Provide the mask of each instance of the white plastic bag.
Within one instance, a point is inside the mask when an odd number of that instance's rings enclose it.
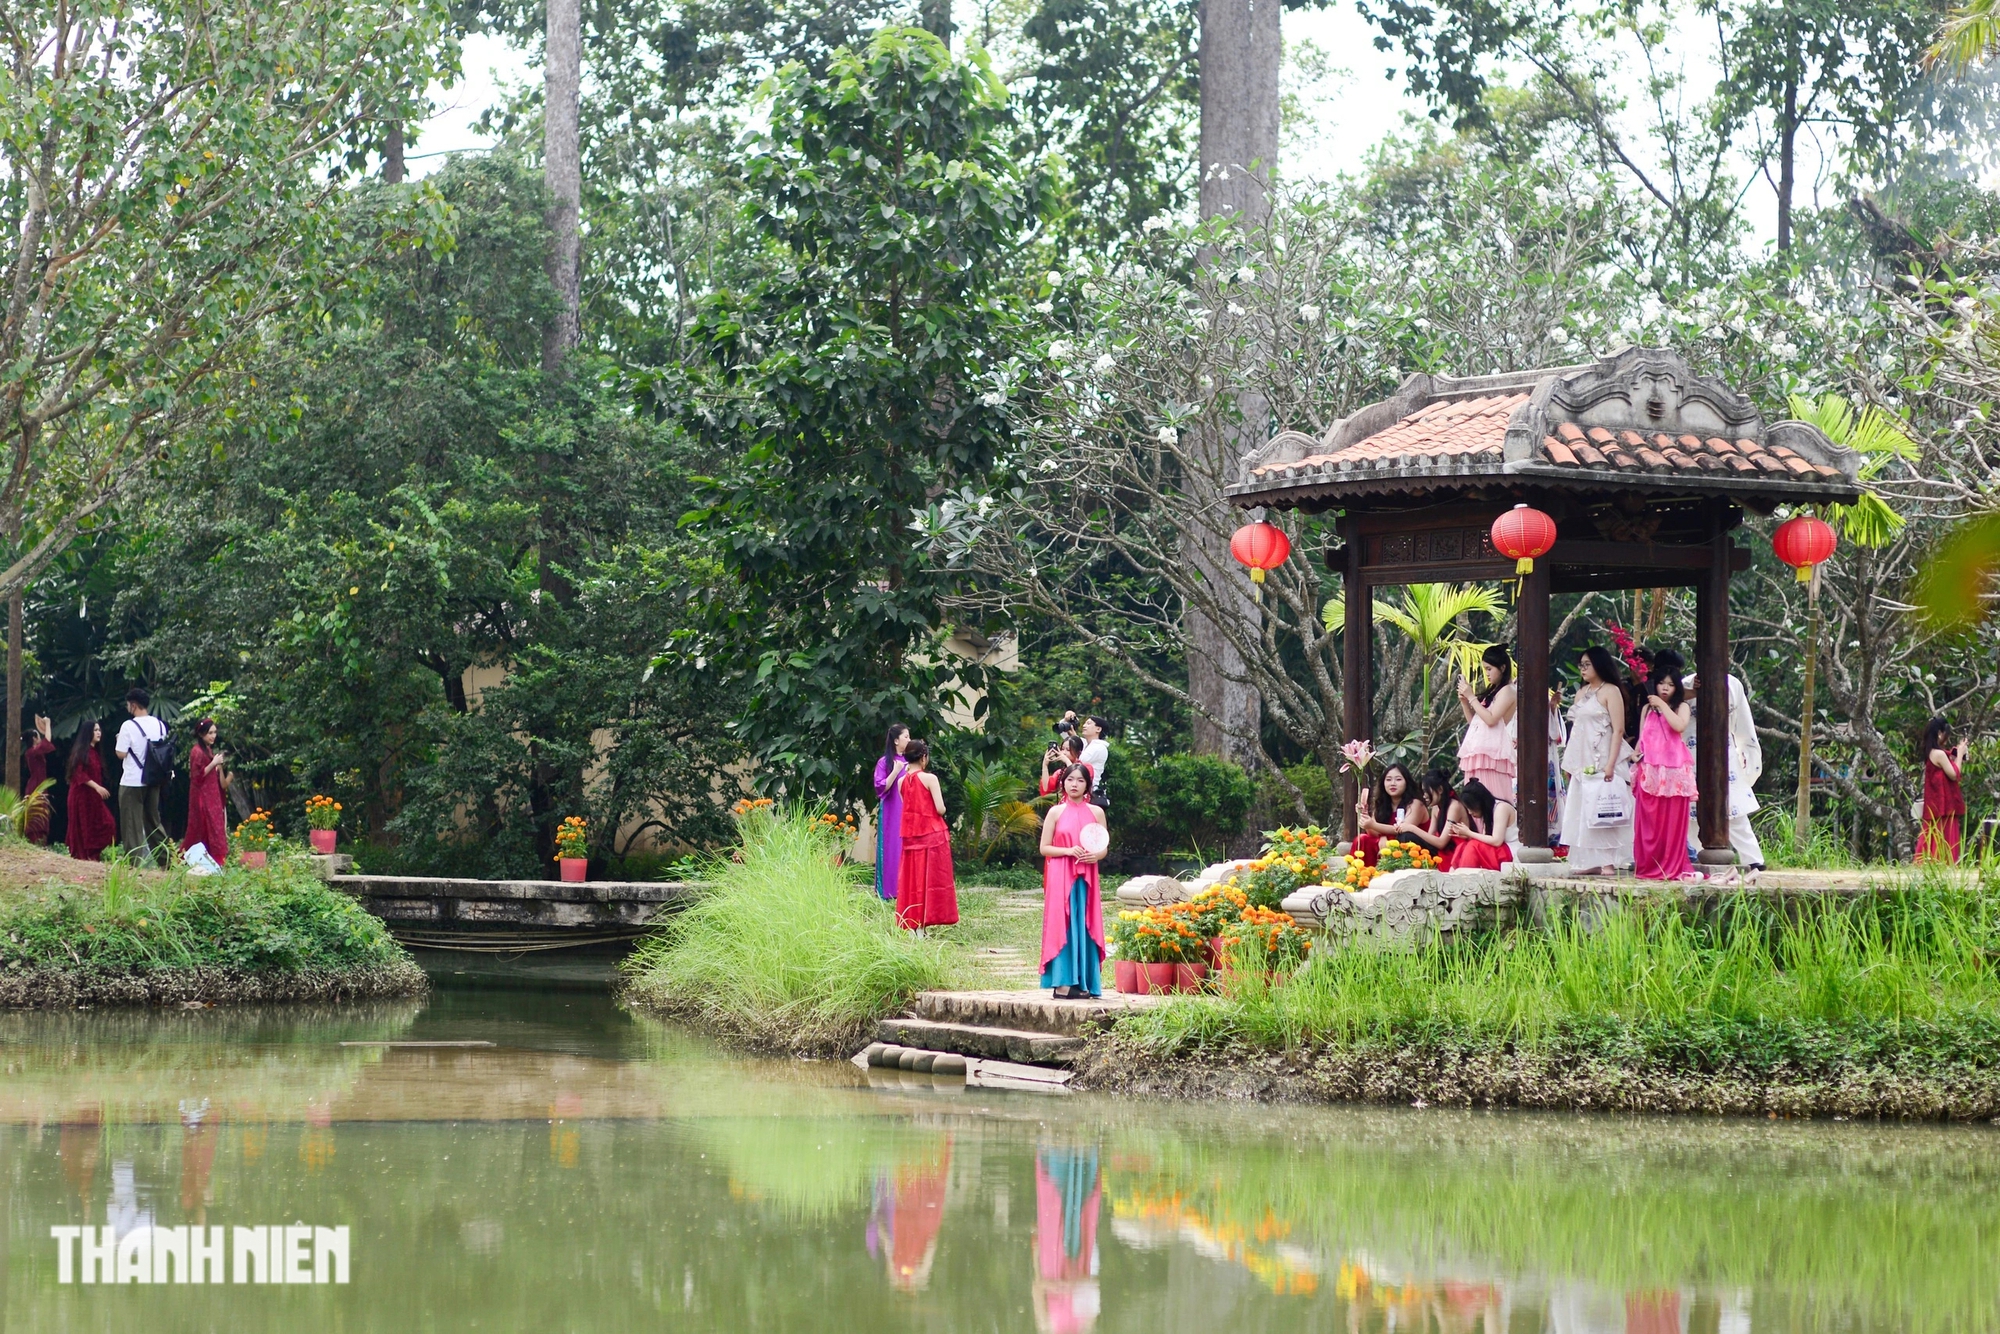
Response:
[[[1632,816],[1632,798],[1629,790],[1623,783],[1586,780],[1586,824],[1593,829],[1611,828],[1628,823]]]
[[[181,856],[191,875],[204,876],[218,874],[222,869],[213,858],[203,843],[198,842],[189,846]]]

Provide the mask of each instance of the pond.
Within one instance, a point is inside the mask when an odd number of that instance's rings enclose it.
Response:
[[[93,1011],[0,1016],[0,1179],[5,1188],[0,1329],[29,1331],[236,1328],[777,1331],[1479,1331],[1483,1334],[1740,1334],[1746,1331],[1959,1331],[2000,1329],[2000,1129],[1377,1110],[1186,1106],[977,1090],[835,1064],[748,1059],[623,1010],[577,975],[506,987],[444,967],[429,1001],[320,1010]],[[65,1284],[51,1227],[161,1228],[135,1267],[180,1226],[225,1243],[214,1264],[257,1277],[261,1239],[236,1252],[239,1227],[326,1228],[301,1246],[325,1283],[83,1285],[78,1251]],[[344,1275],[331,1230],[346,1227]]]

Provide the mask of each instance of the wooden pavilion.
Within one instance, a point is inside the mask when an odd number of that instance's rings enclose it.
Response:
[[[1229,496],[1236,506],[1338,512],[1338,544],[1326,553],[1345,582],[1344,723],[1348,738],[1369,738],[1373,724],[1372,600],[1375,588],[1409,583],[1514,579],[1515,564],[1494,551],[1489,530],[1499,514],[1523,502],[1551,515],[1559,530],[1554,547],[1521,582],[1518,607],[1518,812],[1524,861],[1550,861],[1546,783],[1527,779],[1546,772],[1552,593],[1692,586],[1696,591],[1695,670],[1706,684],[1723,681],[1729,664],[1729,586],[1732,573],[1749,568],[1749,554],[1730,539],[1747,510],[1766,516],[1780,505],[1851,503],[1858,497],[1859,456],[1803,421],[1766,422],[1751,403],[1719,381],[1698,376],[1671,350],[1632,347],[1594,363],[1472,378],[1412,375],[1389,397],[1336,422],[1320,439],[1285,430],[1247,458]],[[1697,747],[1698,817],[1703,864],[1733,864],[1727,829],[1727,746]],[[1696,695],[1697,730],[1704,739],[1727,736],[1727,692],[1709,687]],[[1350,778],[1346,804],[1351,838],[1355,795]]]

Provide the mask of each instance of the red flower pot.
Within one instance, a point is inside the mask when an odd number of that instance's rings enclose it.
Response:
[[[1117,992],[1129,994],[1145,994],[1145,978],[1140,964],[1133,960],[1114,959],[1114,987]]]
[[[1202,989],[1209,970],[1207,964],[1197,963],[1181,963],[1176,965],[1176,989],[1182,992],[1195,993]]]
[[[1219,935],[1208,939],[1206,943],[1207,959],[1207,965],[1212,970],[1219,970],[1223,965],[1226,940]]]
[[[311,829],[309,833],[311,845],[316,854],[329,855],[335,853],[337,831],[330,829]]]
[[[1178,964],[1168,962],[1163,963],[1146,963],[1142,965],[1145,979],[1147,993],[1170,994],[1176,989]]]
[[[559,858],[560,877],[563,882],[578,883],[586,882],[587,876],[587,858],[565,858]]]
[[[247,868],[261,869],[267,866],[267,850],[244,850],[239,853],[241,864]]]

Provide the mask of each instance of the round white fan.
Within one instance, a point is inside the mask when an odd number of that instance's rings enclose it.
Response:
[[[1078,837],[1078,843],[1086,852],[1097,854],[1107,851],[1110,843],[1109,831],[1102,825],[1093,823],[1084,827]]]

